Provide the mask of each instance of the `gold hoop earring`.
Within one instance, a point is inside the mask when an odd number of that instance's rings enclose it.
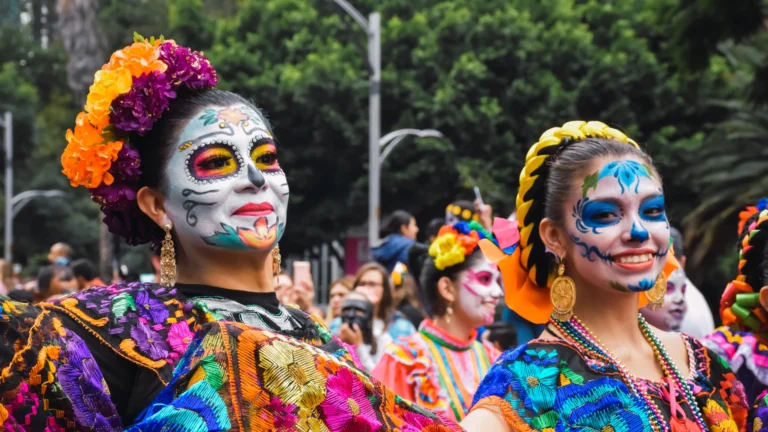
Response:
[[[453,313],[453,311],[452,306],[449,305],[446,309],[446,323],[450,324]]]
[[[162,243],[160,262],[160,285],[170,288],[174,286],[176,281],[176,269],[174,244],[171,234],[172,224],[166,224],[163,228],[165,232],[165,237]]]
[[[552,315],[555,320],[562,321],[569,321],[573,315],[573,310],[576,300],[576,288],[573,279],[564,275],[565,271],[564,260],[561,259],[558,269],[558,276],[553,282],[550,291],[550,298],[554,308]]]
[[[645,292],[645,294],[649,302],[649,307],[653,310],[657,310],[663,307],[664,303],[664,299],[666,294],[667,288],[667,279],[663,272],[657,278],[655,283],[653,287],[649,290]]]
[[[280,251],[279,244],[276,244],[274,248],[272,249],[271,253],[273,261],[272,266],[273,276],[279,276],[281,273],[281,256]]]

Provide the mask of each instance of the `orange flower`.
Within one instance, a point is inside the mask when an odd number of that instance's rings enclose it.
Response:
[[[128,70],[132,77],[138,77],[145,73],[156,71],[164,72],[167,68],[166,64],[159,60],[159,56],[156,47],[160,43],[158,41],[153,45],[147,42],[137,42],[120,50],[115,52],[111,57],[109,63],[103,66],[102,70],[109,71],[115,71],[119,69],[124,68]]]
[[[267,217],[260,217],[254,225],[254,229],[238,227],[237,232],[240,239],[247,246],[257,249],[263,249],[273,245],[277,238],[277,224],[268,227]]]
[[[68,177],[72,186],[85,186],[92,189],[103,183],[108,185],[112,183],[114,179],[108,172],[113,161],[117,159],[118,154],[122,147],[124,141],[120,140],[105,143],[100,130],[94,127],[88,120],[88,116],[84,111],[77,115],[74,133],[71,129],[65,134],[68,144],[62,156],[63,173]]]
[[[85,108],[88,113],[88,120],[97,128],[102,129],[109,124],[109,115],[112,102],[120,95],[128,92],[131,88],[132,80],[129,70],[123,68],[112,71],[106,71],[102,70],[96,72],[94,84],[90,88],[86,103]]]

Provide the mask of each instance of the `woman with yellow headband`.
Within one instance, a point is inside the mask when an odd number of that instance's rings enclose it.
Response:
[[[737,431],[745,429],[747,409],[743,386],[717,356],[686,335],[663,332],[648,325],[637,311],[646,304],[659,305],[663,301],[667,275],[677,266],[671,252],[662,181],[649,156],[621,132],[598,122],[574,121],[546,131],[528,153],[517,199],[519,233],[499,223],[508,238],[497,246],[485,240],[480,244],[487,256],[499,264],[504,280],[508,305],[529,321],[548,324],[540,338],[502,355],[478,388],[472,410],[461,425],[469,431],[640,431],[644,432],[681,431]]]

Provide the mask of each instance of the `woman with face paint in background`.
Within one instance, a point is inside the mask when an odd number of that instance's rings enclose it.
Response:
[[[390,344],[372,375],[394,390],[398,395],[459,421],[466,415],[477,386],[499,354],[490,344],[483,344],[477,340],[477,328],[492,324],[497,303],[503,294],[498,283],[499,273],[497,266],[487,261],[477,246],[478,240],[489,235],[477,222],[460,222],[452,226],[444,225],[435,241],[429,246],[415,245],[410,252],[410,268],[419,276],[418,293],[423,306],[429,317],[420,326],[418,333]]]
[[[641,313],[648,323],[657,328],[666,331],[679,332],[688,309],[686,302],[687,278],[685,272],[681,269],[676,269],[669,277],[663,304],[660,308],[655,308],[651,306],[647,306],[641,309]]]
[[[500,265],[509,307],[534,323],[548,323],[545,332],[537,339],[501,355],[476,392],[473,408],[461,424],[469,431],[617,431],[650,432],[672,431],[745,430],[747,411],[744,389],[727,366],[699,342],[686,336],[653,328],[639,314],[639,308],[650,302],[661,307],[668,275],[678,266],[670,252],[670,238],[661,179],[648,155],[621,132],[601,123],[576,121],[548,130],[528,152],[521,176],[517,202],[518,222],[516,227],[497,219],[493,225],[498,244],[483,239],[480,244],[487,256]]]

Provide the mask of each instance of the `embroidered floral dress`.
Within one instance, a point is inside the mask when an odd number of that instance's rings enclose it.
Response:
[[[632,395],[615,367],[591,357],[565,341],[540,339],[503,354],[482,382],[476,394],[473,410],[488,409],[500,415],[513,430],[522,432],[537,431],[548,432],[585,431],[652,432],[642,398]],[[736,432],[746,430],[748,408],[744,389],[723,360],[696,341],[685,337],[690,359],[690,374],[686,380],[694,385],[694,394],[710,431],[723,431]],[[699,431],[690,408],[686,405],[685,398],[679,391],[670,391],[669,384],[642,380],[646,391],[675,431]]]
[[[397,394],[420,405],[459,421],[466,415],[477,387],[499,354],[493,346],[476,341],[476,332],[467,340],[460,340],[436,327],[432,321],[428,319],[422,322],[418,332],[407,338],[400,338],[398,342],[390,344],[376,368],[373,372],[373,376],[380,380]]]

